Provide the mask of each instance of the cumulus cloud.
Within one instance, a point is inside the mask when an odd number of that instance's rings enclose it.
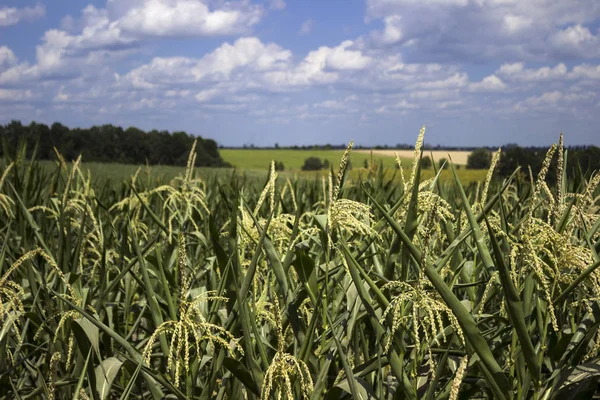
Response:
[[[527,98],[523,101],[518,102],[514,107],[514,111],[526,111],[530,109],[544,110],[545,109],[547,110],[556,106],[563,97],[563,93],[560,91],[553,91],[551,92],[545,92],[540,95],[535,96],[531,96]]]
[[[597,36],[593,35],[588,28],[578,24],[559,31],[552,35],[549,40],[559,52],[568,55],[573,55],[580,56],[584,58],[595,57],[600,55],[600,44]]]
[[[543,94],[531,96],[522,101],[518,102],[514,107],[514,111],[527,111],[529,110],[558,112],[562,111],[571,110],[575,111],[587,106],[589,107],[597,97],[597,93],[589,91],[582,92],[572,91],[567,92],[556,90],[542,93]]]
[[[419,89],[433,89],[440,90],[438,89],[458,88],[466,86],[468,83],[468,77],[466,73],[456,73],[443,80],[439,80],[420,82],[410,86],[410,88]]]
[[[520,15],[508,14],[503,17],[503,26],[507,32],[513,34],[518,33],[531,27],[532,23],[533,23],[533,19],[529,17],[525,17]]]
[[[587,64],[578,65],[573,67],[572,71],[569,73],[569,77],[573,79],[579,79],[579,78],[600,80],[600,65],[595,65],[597,66]]]
[[[479,82],[476,82],[469,84],[469,90],[475,92],[482,92],[486,91],[489,92],[506,90],[507,86],[500,78],[495,75],[491,75],[484,78]]]
[[[281,71],[275,71],[265,74],[265,78],[270,85],[275,86],[303,86],[313,84],[323,84],[336,82],[339,78],[339,73],[345,71],[354,71],[366,69],[372,62],[372,58],[366,55],[361,51],[352,49],[353,41],[348,40],[333,48],[323,46],[309,53],[302,62],[293,68]]]
[[[12,66],[17,63],[17,58],[14,54],[11,49],[6,46],[0,46],[0,68],[4,68]]]
[[[524,1],[502,0],[367,0],[367,21],[380,20],[385,25],[382,31],[374,30],[372,36],[379,44],[386,45],[412,46],[411,57],[415,59],[464,61],[503,60],[559,60],[565,57],[593,58],[598,56],[597,36],[587,26],[596,24],[600,18],[600,2],[593,0],[578,0],[564,1],[546,0]]]
[[[237,3],[224,3],[222,8],[211,10],[207,4],[199,0],[146,0],[142,1],[133,1],[130,7],[115,22],[119,28],[134,35],[177,36],[205,36],[238,34],[245,32],[259,21],[263,13],[262,7],[243,2]],[[111,0],[108,5],[114,4],[116,0]],[[281,5],[280,1],[275,4]]]
[[[592,52],[596,38],[589,15],[570,13],[568,5],[563,6],[562,26],[546,20],[549,14],[559,18],[554,5],[541,0],[524,5],[514,0],[368,0],[368,14],[376,27],[360,37],[322,46],[300,53],[252,35],[246,35],[269,10],[278,8],[276,1],[265,0],[258,4],[246,0],[231,2],[216,0],[133,0],[126,2],[109,0],[105,7],[86,6],[77,18],[65,18],[61,28],[45,31],[35,51],[35,60],[20,61],[9,47],[0,46],[0,83],[3,106],[48,103],[56,110],[99,115],[103,118],[128,115],[171,118],[198,113],[213,118],[223,113],[265,121],[319,121],[343,118],[357,123],[398,116],[468,114],[476,109],[478,115],[527,110],[552,110],[557,113],[587,110],[598,102],[594,89],[600,80],[600,67],[595,60],[579,53]],[[164,37],[231,35],[235,37],[222,40],[209,51],[195,54],[196,49],[177,52],[175,47],[164,53],[175,55],[147,58],[149,49],[159,48]],[[472,71],[470,61],[485,61]],[[460,24],[474,23],[472,32]],[[594,5],[590,3],[589,13],[595,13]],[[541,2],[551,10],[541,10]],[[475,74],[484,78],[469,78]]]
[[[211,89],[203,90],[195,95],[195,99],[199,102],[204,103],[210,100],[220,93],[219,92],[218,89]]]
[[[383,32],[377,31],[373,32],[372,37],[377,44],[381,44],[386,45],[392,44],[400,42],[403,37],[401,25],[402,19],[401,15],[393,15],[383,18],[384,26]]]
[[[558,79],[566,77],[567,72],[567,67],[562,62],[554,67],[549,67],[547,66],[536,69],[526,69],[524,63],[518,62],[520,63],[504,63],[495,73],[509,80],[522,82],[545,81]]]
[[[20,102],[33,99],[35,97],[33,92],[30,90],[5,89],[0,89],[0,101]]]
[[[58,91],[53,99],[53,102],[65,102],[69,100],[70,99],[70,95],[64,91],[65,89],[64,85],[60,87],[59,91]]]
[[[41,18],[45,16],[45,7],[40,4],[35,5],[37,6],[31,7],[18,8],[14,7],[6,7],[0,8],[0,27],[15,25],[21,22],[28,22],[36,20]]]
[[[301,62],[292,63],[292,52],[272,43],[264,43],[256,37],[239,38],[233,44],[225,43],[213,51],[198,59],[185,57],[155,58],[149,63],[134,69],[125,76],[120,78],[121,83],[127,82],[135,88],[152,89],[158,86],[188,84],[217,85],[228,88],[229,92],[251,89],[278,91],[287,90],[297,87],[332,83],[338,80],[341,73],[349,73],[366,69],[374,61],[359,50],[352,49],[353,41],[346,41],[335,47],[322,47],[309,53]]]
[[[325,62],[325,67],[335,70],[359,70],[367,68],[372,61],[370,57],[365,55],[359,50],[353,50],[351,49],[354,43],[350,40],[346,40],[338,46],[334,48],[325,47],[320,47],[316,52],[312,52],[308,55],[315,54],[316,58],[321,59]]]
[[[114,0],[108,0],[105,8],[98,8],[90,4],[83,9],[79,18],[67,16],[63,19],[63,29],[52,29],[45,32],[36,50],[36,64],[23,63],[15,66],[0,77],[0,82],[16,84],[23,81],[51,77],[74,77],[83,73],[89,73],[99,65],[105,66],[112,61],[120,59],[134,52],[153,37],[236,35],[247,31],[258,22],[264,13],[264,7],[244,0],[229,2],[212,2],[197,0],[134,0],[126,2]],[[3,14],[14,15],[13,9],[7,9],[11,12],[0,13],[0,22]],[[271,4],[280,8],[285,3],[276,1]],[[35,12],[39,14],[43,7],[36,5]],[[35,14],[29,10],[23,15]]]
[[[275,44],[263,44],[258,38],[249,37],[236,40],[233,44],[225,43],[215,50],[198,59],[183,57],[155,58],[149,63],[134,69],[121,79],[135,87],[151,89],[157,86],[165,86],[194,83],[222,83],[240,82],[242,76],[233,76],[244,72],[246,77],[253,73],[279,70],[288,65],[292,56],[291,52],[282,48]]]
[[[456,67],[437,64],[410,64],[402,62],[398,54],[382,55],[361,47],[354,41],[344,41],[334,47],[322,46],[297,59],[292,52],[273,43],[265,43],[255,37],[245,37],[230,43],[225,43],[200,58],[184,57],[156,57],[149,62],[117,77],[114,84],[121,93],[136,93],[147,98],[150,94],[184,103],[189,101],[216,112],[229,112],[240,109],[236,104],[246,104],[249,115],[267,118],[277,113],[269,108],[256,110],[249,105],[261,104],[269,99],[267,93],[294,93],[319,87],[328,87],[331,94],[341,87],[352,92],[341,95],[338,99],[316,101],[309,109],[295,110],[288,107],[288,116],[303,119],[317,118],[333,111],[357,112],[373,106],[372,112],[391,113],[425,108],[450,109],[458,104],[461,91],[469,88],[468,75]],[[403,93],[405,98],[378,96],[382,92]],[[497,90],[497,81],[483,80],[489,90]],[[179,96],[180,91],[191,91],[193,96]],[[364,94],[359,96],[357,90]]]

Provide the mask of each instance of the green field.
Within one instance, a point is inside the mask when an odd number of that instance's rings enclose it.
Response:
[[[185,171],[185,167],[157,165],[153,166],[113,163],[87,162],[83,161],[80,167],[84,174],[90,173],[92,180],[96,185],[111,184],[120,184],[125,181],[129,181],[139,168],[140,170],[138,177],[145,185],[150,186],[168,182]],[[242,164],[246,167],[228,168],[196,168],[197,173],[204,178],[229,176],[233,173],[248,178],[257,178],[263,181],[266,177],[270,160],[266,165],[262,165],[260,161],[247,160]],[[326,176],[330,170],[312,171],[302,171],[298,168],[291,170],[287,169],[278,173],[280,179],[313,178],[317,176]],[[457,171],[461,180],[467,183],[485,180],[486,170],[468,170],[461,166]],[[390,157],[380,157],[384,162],[385,175],[389,180],[395,174],[396,182],[400,179],[399,174],[395,167],[394,159]],[[360,161],[360,167],[351,168],[348,173],[350,178],[356,179],[369,174]],[[243,159],[248,155],[239,153],[252,150],[232,150],[228,157],[232,159]],[[39,164],[48,171],[55,171],[56,163],[52,161],[40,161]],[[447,181],[452,178],[450,170],[443,170],[440,175],[440,181]],[[434,176],[434,169],[429,169],[422,172],[424,179],[428,179]],[[406,177],[410,174],[410,161],[406,160],[404,171]],[[290,152],[296,152],[295,157],[299,161],[298,150],[293,150]],[[361,154],[355,160],[362,160]],[[334,169],[337,161],[333,162]]]
[[[299,171],[307,157],[317,157],[324,160],[328,160],[331,165],[335,165],[342,156],[344,150],[313,150],[277,149],[221,149],[220,153],[223,159],[237,168],[244,169],[267,169],[271,161],[283,161],[286,170]],[[367,153],[355,153],[351,153],[351,164],[353,168],[362,168],[365,161],[371,162],[371,156]],[[375,155],[373,158],[376,163],[383,162],[384,167],[391,168],[395,166],[396,162],[394,157]],[[404,165],[409,166],[411,161],[410,159],[401,159]]]

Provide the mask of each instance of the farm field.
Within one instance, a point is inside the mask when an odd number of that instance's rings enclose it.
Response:
[[[424,150],[423,155],[432,157],[434,162],[437,162],[442,159],[447,159],[450,157],[455,164],[460,165],[466,165],[468,157],[471,151],[462,151]],[[413,153],[413,150],[396,150],[374,149],[372,151],[374,155],[384,157],[394,157],[394,152],[398,153],[399,157],[410,159]],[[370,154],[371,150],[361,150],[357,150],[357,153],[365,153]]]
[[[328,160],[331,165],[335,165],[339,160],[345,151],[341,150],[306,150],[284,149],[221,149],[220,154],[225,161],[240,169],[255,169],[266,170],[269,166],[271,160],[283,162],[286,170],[299,171],[302,167],[306,158],[311,157],[317,157],[324,160]],[[365,161],[370,162],[372,157],[368,151],[364,153],[360,152],[353,152],[350,159],[353,168],[362,168]],[[375,162],[383,162],[384,167],[391,168],[395,166],[396,162],[393,153],[379,155],[374,153],[374,158]],[[409,163],[412,156],[412,152],[403,159],[403,162]]]
[[[0,137],[0,400],[600,400],[600,0],[318,0],[101,0],[93,1],[7,0],[0,7]]]
[[[79,169],[85,174],[89,172],[93,182],[97,185],[119,185],[123,182],[128,180],[139,170],[139,178],[147,185],[156,185],[168,182],[185,172],[185,167],[155,165],[151,166],[114,163],[88,162],[82,161]],[[291,170],[287,169],[278,173],[279,179],[310,179],[327,176],[329,170],[313,171]],[[235,169],[235,173],[240,176],[244,176],[250,179],[264,180],[270,161],[266,167],[260,167],[261,162],[254,162],[255,168],[244,167]],[[461,166],[457,171],[460,179],[466,183],[481,182],[485,179],[487,170],[471,170],[465,169]],[[230,177],[234,170],[230,168],[196,168],[197,174],[203,178],[218,177]],[[390,164],[389,160],[396,160],[392,157],[374,158],[377,163],[379,159],[384,161],[385,175],[388,180],[394,178],[397,183],[400,179],[394,163]],[[363,162],[359,167],[350,169],[347,176],[351,179],[357,179],[368,174],[367,169],[363,168]],[[57,165],[55,161],[41,160],[38,164],[48,171],[53,171]],[[443,182],[453,179],[450,170],[446,169],[440,173],[439,179]],[[435,175],[433,169],[422,170],[422,175],[425,180],[431,178]],[[410,174],[410,160],[405,160],[404,174]],[[239,154],[234,156],[239,158]]]
[[[315,399],[541,399],[592,398],[597,389],[597,366],[600,361],[600,271],[599,173],[571,177],[566,173],[562,140],[549,149],[538,175],[516,173],[504,179],[494,178],[495,158],[489,171],[444,170],[436,180],[432,170],[421,171],[418,158],[407,162],[402,174],[391,168],[347,168],[351,150],[340,153],[332,174],[286,172],[280,175],[271,170],[194,169],[195,147],[191,149],[187,168],[121,166],[117,164],[37,162],[4,154],[0,170],[0,399]],[[464,174],[478,174],[483,178],[474,186]]]

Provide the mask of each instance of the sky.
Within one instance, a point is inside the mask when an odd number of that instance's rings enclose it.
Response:
[[[414,143],[420,127],[426,125],[426,143],[445,146],[496,146],[510,143],[545,146],[557,141],[560,132],[564,132],[566,145],[600,144],[600,1],[596,0],[205,0],[64,0],[56,1],[0,0],[0,124],[13,120],[62,123],[74,128],[105,124],[174,131],[179,130],[214,139],[223,146],[264,145],[346,144],[350,139],[363,146]]]

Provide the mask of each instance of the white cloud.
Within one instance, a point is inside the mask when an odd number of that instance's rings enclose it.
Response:
[[[313,19],[309,19],[305,21],[304,21],[301,26],[299,32],[301,35],[305,35],[311,32],[315,25],[315,21]]]
[[[549,92],[545,92],[537,96],[531,96],[515,104],[514,110],[519,111],[535,110],[540,111],[550,111],[554,112],[567,111],[575,111],[580,110],[584,107],[589,107],[597,96],[597,93],[588,91],[584,92],[569,91],[569,92],[556,90]]]
[[[589,91],[581,93],[568,93],[563,96],[563,100],[568,103],[575,103],[588,102],[596,98],[597,97],[597,93]]]
[[[53,97],[53,102],[63,102],[68,101],[70,97],[69,94],[65,93],[64,90],[65,89],[64,84],[63,87],[62,85],[54,98]]]
[[[565,46],[565,47],[574,46],[580,46],[587,43],[595,43],[597,39],[589,30],[589,29],[578,24],[574,26],[569,27],[554,34],[550,39],[553,43],[560,47]]]
[[[533,24],[533,19],[529,17],[524,17],[519,15],[509,14],[503,17],[503,25],[506,30],[510,33],[517,33],[528,28]]]
[[[341,72],[363,70],[369,66],[373,61],[371,58],[365,55],[359,50],[349,50],[353,45],[353,41],[348,40],[343,42],[338,46],[333,48],[323,46],[316,50],[312,51],[305,57],[303,61],[294,68],[286,70],[269,72],[264,76],[266,80],[272,87],[299,86],[304,86],[312,84],[325,84],[332,83],[338,80]]]
[[[17,102],[29,100],[33,99],[35,97],[33,92],[30,90],[5,89],[4,89],[0,88],[0,101]]]
[[[429,8],[436,7],[442,7],[446,8],[451,7],[465,7],[469,2],[469,0],[367,0],[367,15],[380,15],[393,12],[403,8],[414,7],[416,6]]]
[[[401,25],[402,19],[401,15],[392,15],[386,17],[383,19],[384,25],[384,30],[381,32],[374,32],[372,36],[376,43],[386,45],[397,43],[401,41],[403,37]]]
[[[396,103],[392,106],[393,108],[402,109],[414,109],[418,108],[418,105],[411,103],[408,102],[408,101],[404,99]]]
[[[31,7],[18,8],[14,7],[6,7],[0,8],[0,27],[7,26],[15,25],[23,21],[32,21],[36,20],[45,16],[45,7],[40,4],[35,5],[37,6]]]
[[[260,18],[275,2],[263,0],[263,6],[252,5],[249,1],[135,0],[124,2],[109,0],[105,8],[86,7],[79,18],[66,21],[62,29],[47,30],[37,47],[35,63],[20,62],[7,46],[0,47],[0,85],[16,92],[3,92],[3,104],[13,101],[20,105],[35,99],[48,99],[65,110],[75,110],[75,104],[85,108],[87,114],[102,109],[104,118],[133,111],[168,117],[193,111],[208,114],[238,112],[240,117],[289,120],[322,120],[324,115],[346,118],[351,114],[356,123],[362,114],[375,117],[377,113],[423,117],[424,113],[441,116],[460,111],[495,112],[497,107],[562,111],[597,102],[591,79],[600,79],[600,65],[581,63],[570,69],[570,60],[533,63],[530,59],[529,39],[542,38],[534,43],[542,53],[550,47],[557,53],[561,40],[571,40],[572,47],[586,48],[596,37],[580,22],[550,27],[539,37],[537,20],[519,4],[505,0],[466,0],[451,3],[378,0],[390,10],[379,16],[382,28],[361,37],[334,45],[315,47],[305,54],[294,54],[289,49],[250,36],[224,42],[206,53],[174,52],[180,56],[158,57],[147,60],[146,43],[161,43],[157,37],[214,35],[252,30],[252,11]],[[487,71],[482,80],[470,81],[463,58],[470,60],[470,39],[496,55],[512,53],[505,64],[487,61],[476,68]],[[446,25],[449,35],[446,39],[437,29],[449,21],[446,16],[458,13],[484,15],[480,9],[486,9],[490,32],[475,27],[466,41],[454,24]],[[439,52],[447,58],[415,59],[414,54],[426,49],[443,48],[431,38],[446,40],[448,51]],[[427,21],[418,27],[411,13],[398,13],[399,7],[428,11],[436,22],[433,26]],[[181,15],[181,10],[191,10],[195,7],[210,19],[222,14],[224,19],[212,25],[204,19],[197,27],[189,15]],[[112,60],[134,53],[141,55],[127,63],[113,64]],[[454,53],[453,42],[464,43],[463,53]],[[172,25],[165,18],[170,12],[179,25]],[[518,46],[525,51],[518,58],[513,50]],[[307,93],[299,106],[297,93]],[[229,23],[227,18],[236,15],[242,19]],[[458,15],[456,24],[470,21]],[[160,15],[152,15],[151,9],[162,11]],[[489,42],[498,33],[499,42]],[[548,32],[561,33],[551,39]],[[492,96],[481,95],[487,92],[497,92]]]
[[[0,78],[0,82],[17,83],[24,80],[46,77],[71,77],[97,73],[98,66],[105,68],[106,64],[135,52],[137,48],[148,41],[150,36],[206,36],[239,34],[247,31],[258,22],[264,13],[264,7],[246,1],[218,2],[195,0],[136,0],[126,1],[108,0],[105,8],[99,8],[89,5],[82,10],[80,18],[76,19],[69,16],[63,18],[63,29],[52,29],[45,32],[41,43],[36,48],[36,62],[33,66],[26,63],[15,66],[9,71],[5,71]],[[37,5],[34,11],[39,14],[43,7]],[[8,9],[7,15],[14,15],[13,9]],[[281,6],[283,2],[274,2],[274,6]]]
[[[413,110],[421,108],[419,104],[409,102],[405,99],[396,102],[389,105],[385,105],[378,108],[374,111],[378,114],[384,114],[397,113],[399,109],[401,112],[405,112],[409,110]]]
[[[203,90],[195,95],[195,99],[199,102],[204,103],[210,100],[219,94],[219,90],[214,88],[212,89]]]
[[[17,58],[14,54],[11,49],[6,46],[0,46],[0,69],[2,69],[15,65],[17,62]]]
[[[359,50],[350,50],[354,43],[352,40],[346,40],[338,46],[334,48],[325,47],[321,47],[315,52],[311,52],[307,58],[314,54],[316,58],[321,59],[325,62],[325,67],[335,70],[357,70],[366,69],[372,61],[371,57],[366,56]]]
[[[451,89],[447,90],[432,90],[414,91],[410,92],[410,97],[414,99],[431,101],[429,100],[436,100],[459,97],[460,93],[459,89]]]
[[[455,100],[453,101],[447,101],[436,104],[435,105],[436,108],[444,110],[447,109],[451,109],[459,107],[465,104],[462,100]]]
[[[30,67],[27,63],[22,63],[13,66],[0,73],[0,84],[7,85],[14,85],[24,81],[30,80],[37,79],[39,75],[36,68]]]
[[[564,97],[561,91],[553,91],[551,92],[546,92],[538,96],[531,96],[527,98],[523,101],[516,104],[514,108],[519,111],[524,111],[530,108],[539,109],[546,109],[549,107],[556,106],[559,101]]]
[[[243,110],[247,108],[247,105],[243,104],[207,104],[203,105],[204,108],[216,111],[233,112],[235,112]]]
[[[549,40],[555,47],[560,52],[566,55],[573,55],[585,58],[600,56],[600,45],[598,37],[593,35],[588,28],[578,24],[559,31],[552,35]]]
[[[542,67],[538,69],[526,69],[524,63],[508,63],[502,65],[495,73],[511,81],[530,82],[545,81],[565,78],[567,73],[567,67],[561,63],[553,67]]]
[[[322,102],[314,104],[314,106],[312,107],[319,108],[324,108],[328,109],[341,110],[346,108],[346,105],[342,102],[334,100],[327,100]]]
[[[469,84],[469,90],[474,92],[497,91],[501,91],[506,89],[507,85],[499,78],[495,75],[491,75],[482,79],[482,81]]]
[[[597,37],[585,26],[595,26],[600,18],[600,2],[593,0],[571,0],[567,1],[545,0],[517,1],[504,0],[367,0],[367,21],[382,20],[385,29],[372,32],[370,36],[379,44],[411,45],[411,57],[416,60],[472,61],[499,60],[562,60],[566,57],[594,58],[600,54]]]
[[[186,97],[190,95],[192,91],[188,90],[167,90],[164,94],[168,97]]]
[[[120,79],[138,88],[152,89],[157,85],[165,86],[190,83],[200,83],[237,82],[240,86],[244,84],[244,77],[249,77],[252,73],[279,70],[287,66],[291,59],[291,53],[274,44],[263,44],[258,38],[251,37],[237,39],[233,44],[225,43],[212,52],[199,59],[195,59],[184,57],[176,57],[166,58],[156,57],[150,63],[134,69]],[[234,73],[241,73],[241,76],[234,77]]]
[[[245,32],[260,20],[264,11],[261,7],[244,2],[234,3],[224,3],[222,8],[211,10],[207,4],[199,0],[153,0],[139,1],[135,0],[130,8],[116,21],[119,28],[134,34],[139,34],[161,36],[205,36],[239,34]],[[112,0],[113,5],[117,0]]]
[[[456,73],[451,76],[447,78],[442,80],[438,80],[421,82],[409,86],[410,88],[421,89],[433,89],[440,90],[438,89],[458,88],[466,86],[468,83],[468,77],[466,73]]]
[[[587,64],[578,65],[573,67],[572,71],[569,73],[569,77],[573,79],[577,79],[581,78],[586,79],[596,79],[600,80],[600,65],[595,66]]]

